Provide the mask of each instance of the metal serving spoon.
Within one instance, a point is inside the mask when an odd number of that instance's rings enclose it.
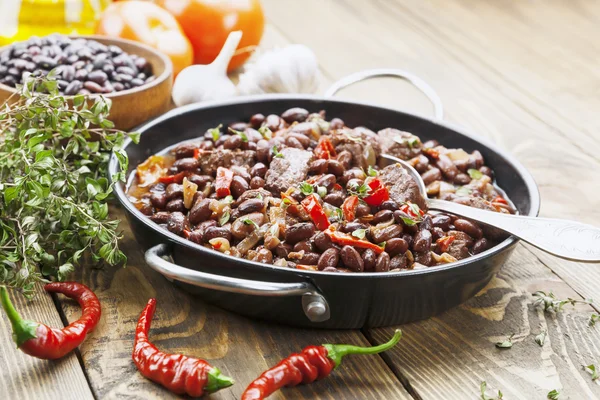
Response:
[[[571,260],[589,262],[600,262],[600,229],[593,226],[573,221],[557,219],[505,214],[475,208],[448,201],[428,198],[425,185],[419,173],[408,163],[395,157],[387,155],[382,155],[385,164],[399,163],[411,176],[417,185],[430,210],[443,211],[460,216],[501,229],[542,250],[554,255]]]

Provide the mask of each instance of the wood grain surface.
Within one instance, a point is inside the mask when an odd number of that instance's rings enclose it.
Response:
[[[419,75],[437,91],[444,102],[447,120],[488,138],[515,155],[534,176],[540,188],[543,216],[575,219],[600,226],[600,119],[598,115],[600,78],[597,61],[600,3],[591,1],[443,0],[263,0],[268,23],[263,43],[266,48],[287,43],[304,43],[316,52],[323,77],[321,91],[337,79],[361,69],[387,67],[404,69]],[[586,305],[566,306],[560,314],[546,313],[533,306],[532,292],[551,289],[559,298],[595,298],[600,303],[600,265],[569,262],[552,257],[529,246],[520,245],[502,271],[482,292],[466,303],[435,318],[402,326],[404,337],[395,349],[379,357],[350,357],[328,380],[296,389],[286,389],[271,398],[318,399],[479,399],[479,384],[485,379],[490,393],[501,389],[507,399],[545,399],[550,389],[561,390],[561,399],[600,399],[600,388],[581,367],[593,363],[600,367],[600,324],[590,328],[587,321],[594,308]],[[204,357],[237,380],[237,385],[209,397],[217,399],[236,399],[251,380],[283,357],[307,344],[332,342],[379,343],[387,339],[394,328],[357,331],[309,331],[259,323],[215,308],[182,292],[145,266],[141,251],[126,227],[123,246],[130,259],[127,268],[106,270],[79,268],[76,278],[91,286],[102,300],[104,317],[96,330],[80,348],[81,364],[75,355],[53,364],[24,357],[9,341],[7,321],[0,318],[0,356],[12,367],[0,377],[0,393],[12,398],[56,398],[69,385],[72,396],[82,398],[168,398],[173,396],[139,376],[130,359],[133,329],[139,313],[150,296],[158,297],[158,308],[150,338],[163,350]],[[425,98],[404,82],[386,79],[361,83],[339,93],[340,97],[373,102],[429,115],[432,108]],[[33,304],[20,301],[18,305],[30,317],[60,326],[60,321],[48,297],[38,296]],[[60,311],[70,321],[81,312],[74,302],[60,300]],[[493,346],[514,332],[514,347],[504,351]],[[537,346],[533,338],[542,330],[549,331],[544,347]],[[122,218],[122,211],[111,209],[113,216]]]

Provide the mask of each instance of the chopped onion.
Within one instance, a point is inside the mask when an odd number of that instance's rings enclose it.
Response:
[[[271,225],[269,224],[263,224],[259,229],[255,230],[249,235],[240,242],[236,247],[240,254],[244,255],[250,250],[262,239],[263,239],[267,231],[270,229]]]
[[[468,160],[470,156],[469,154],[462,149],[453,149],[446,152],[446,154],[452,161],[463,160]]]
[[[375,151],[371,145],[372,144],[366,143],[364,147],[363,155],[362,155],[365,162],[367,166],[374,166],[376,163],[376,155]]]
[[[210,240],[209,239],[209,244],[216,250],[224,253],[230,250],[230,243],[226,238],[218,237]]]
[[[435,196],[439,194],[440,190],[440,181],[433,181],[426,187],[426,191],[428,196]]]
[[[454,262],[458,261],[457,260],[457,259],[451,255],[445,252],[440,255],[437,254],[433,252],[431,252],[432,257],[436,263],[440,264],[444,264]]]
[[[198,187],[198,185],[188,180],[187,177],[184,177],[182,185],[183,187],[183,196],[184,204],[187,209],[191,208],[193,204],[193,200],[194,196],[197,191]]]
[[[440,183],[439,193],[440,197],[446,194],[450,193],[454,193],[457,191],[456,190],[455,186],[451,184],[444,181],[439,181]]]
[[[136,168],[138,182],[138,186],[142,187],[146,187],[152,185],[158,181],[161,176],[165,174],[165,160],[163,156],[154,155],[150,157]]]

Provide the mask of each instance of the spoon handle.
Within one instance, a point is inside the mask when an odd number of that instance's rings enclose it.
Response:
[[[557,256],[576,261],[600,262],[600,229],[587,224],[566,220],[504,214],[479,209],[447,201],[432,199],[427,199],[429,209],[448,212],[499,228],[511,234],[540,249]]]

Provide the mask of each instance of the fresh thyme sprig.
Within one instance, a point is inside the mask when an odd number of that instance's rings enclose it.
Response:
[[[106,201],[113,190],[107,176],[107,167],[111,152],[115,152],[122,171],[127,170],[128,161],[126,153],[121,149],[127,136],[138,142],[139,134],[127,134],[114,128],[114,124],[107,119],[112,102],[100,96],[89,102],[81,95],[68,99],[58,94],[52,71],[47,78],[27,77],[23,85],[18,87],[20,97],[0,105],[0,284],[20,290],[27,296],[32,295],[35,282],[44,280],[44,276],[64,280],[83,259],[96,263],[103,261],[112,266],[126,261],[126,256],[119,250],[118,243],[120,236],[116,231],[119,221],[108,220],[108,206]],[[125,180],[124,171],[112,176],[113,182]]]

